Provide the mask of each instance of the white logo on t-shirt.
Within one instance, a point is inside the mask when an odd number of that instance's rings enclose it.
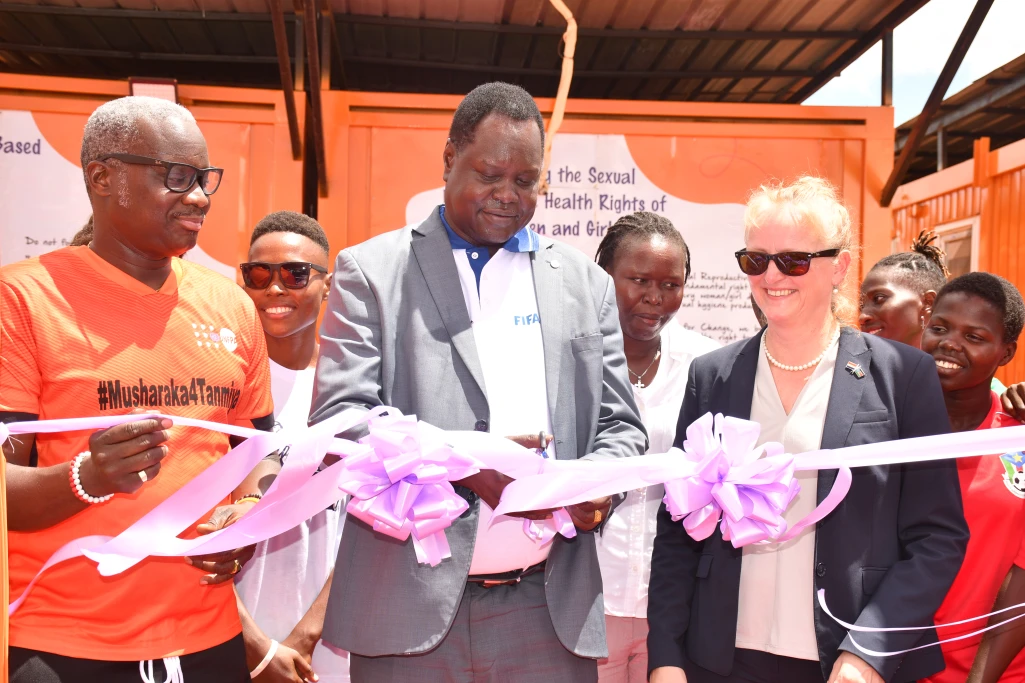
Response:
[[[234,332],[226,328],[221,328],[219,332],[220,340],[223,345],[229,352],[233,352],[237,347],[237,341]]]
[[[213,324],[208,325],[204,324],[192,323],[197,346],[217,349],[222,346],[229,352],[234,352],[237,347],[237,338],[234,332],[227,328],[222,327],[219,331],[215,331]]]

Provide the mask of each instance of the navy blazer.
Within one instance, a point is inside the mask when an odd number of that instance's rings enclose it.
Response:
[[[877,627],[929,625],[961,566],[969,534],[964,518],[956,462],[948,460],[933,463],[855,468],[850,492],[837,508],[816,526],[814,590],[825,589],[830,610],[845,622]],[[673,522],[664,505],[660,508],[652,561],[648,606],[648,671],[662,666],[699,667],[728,676],[734,662],[742,552],[723,540],[720,529],[702,543],[689,538],[680,522]],[[950,426],[933,358],[914,348],[844,328],[840,338],[821,444],[825,449],[950,432]],[[708,411],[749,420],[760,344],[760,335],[699,357],[692,363],[677,430],[676,447],[682,446],[687,426]],[[939,646],[901,656],[872,658],[856,650],[845,629],[823,613],[816,602],[814,620],[823,680],[827,679],[841,649],[863,658],[889,682],[915,681],[945,668]],[[855,638],[863,647],[876,651],[905,650],[937,639],[934,630],[891,633],[856,633]],[[837,470],[821,470],[818,477],[818,501],[829,493]],[[851,360],[861,366],[865,376],[860,379],[844,369]]]

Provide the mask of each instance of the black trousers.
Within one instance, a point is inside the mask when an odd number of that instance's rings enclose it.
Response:
[[[106,661],[66,657],[50,653],[11,647],[9,653],[10,683],[142,683],[139,661]],[[179,657],[185,683],[250,683],[250,678],[241,634],[226,642],[210,649]],[[166,683],[167,673],[162,660],[153,661],[153,672],[156,683]]]
[[[734,664],[731,675],[721,676],[695,665],[688,667],[686,671],[688,683],[823,683],[823,677],[819,661],[797,659],[754,650],[737,648],[735,652]]]

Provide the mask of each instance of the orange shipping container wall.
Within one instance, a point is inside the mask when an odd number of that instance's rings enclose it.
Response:
[[[271,90],[180,85],[178,89],[180,101],[194,114],[207,142],[211,164],[225,168],[225,174],[199,238],[199,247],[210,258],[199,261],[235,278],[238,263],[246,260],[249,234],[256,222],[270,211],[301,208],[301,161],[293,161],[282,93]],[[29,112],[41,137],[66,160],[78,168],[83,129],[89,115],[102,103],[128,94],[127,82],[0,74],[0,111]],[[57,187],[47,190],[55,195],[71,192],[81,193],[84,215],[66,225],[46,227],[50,234],[60,235],[54,248],[59,247],[61,238],[69,240],[88,217],[83,184],[70,189]],[[35,254],[5,254],[4,263]],[[32,230],[31,226],[6,225],[5,230]],[[302,118],[302,97],[297,103]]]
[[[892,110],[885,108],[806,107],[798,105],[779,105],[570,100],[558,137],[577,134],[623,135],[639,169],[657,186],[675,196],[695,203],[743,203],[759,184],[775,178],[791,179],[805,173],[823,175],[840,188],[857,224],[862,226],[863,255],[873,260],[889,252],[890,215],[878,205],[878,194],[892,167]],[[330,195],[320,200],[320,221],[343,234],[346,246],[406,224],[406,205],[414,195],[442,185],[442,153],[451,117],[461,98],[453,96],[334,92],[324,93],[326,149]],[[537,102],[547,119],[554,100],[539,98]],[[552,170],[558,169],[561,159],[553,153]]]
[[[905,251],[921,230],[937,230],[943,235],[962,236],[963,251],[948,246],[952,256],[964,255],[964,263],[968,265],[968,248],[971,244],[970,266],[976,270],[990,272],[1005,277],[1021,290],[1025,287],[1025,261],[1020,254],[1025,241],[1021,235],[1025,222],[1025,141],[1020,141],[993,151],[989,150],[988,140],[984,139],[976,142],[975,158],[905,185],[898,188],[893,204],[893,251]],[[1012,362],[998,372],[998,378],[1006,384],[1025,380],[1025,353],[1019,352]]]
[[[791,179],[803,174],[823,175],[840,189],[860,231],[861,255],[872,262],[889,252],[892,217],[876,200],[892,166],[893,125],[891,109],[777,105],[571,100],[553,147],[549,193],[539,198],[531,226],[547,236],[572,244],[592,258],[606,228],[620,216],[638,210],[654,211],[671,219],[691,247],[693,270],[678,317],[683,325],[725,343],[753,334],[758,328],[750,308],[748,281],[738,270],[732,253],[743,246],[743,206],[752,190],[774,178]],[[442,152],[459,96],[327,92],[324,97],[329,196],[320,200],[319,218],[349,245],[423,219],[443,199]],[[546,117],[554,104],[550,99],[537,99]]]
[[[825,176],[840,188],[861,230],[862,257],[870,263],[890,251],[890,214],[875,200],[892,166],[892,110],[885,108],[806,107],[791,105],[598,101],[570,100],[553,157],[552,171],[574,161],[560,156],[568,141],[593,136],[591,153],[599,161],[610,161],[608,143],[633,164],[649,188],[691,207],[742,206],[751,190],[771,178],[792,178],[805,172]],[[320,199],[319,218],[335,251],[406,223],[413,197],[434,198],[443,183],[441,155],[457,96],[328,92],[323,93],[328,195]],[[198,244],[203,253],[190,256],[231,276],[246,255],[250,230],[261,217],[273,210],[301,208],[302,163],[292,159],[282,95],[280,91],[181,85],[178,95],[194,114],[208,142],[211,163],[227,169]],[[0,110],[28,112],[39,135],[70,165],[77,169],[82,129],[89,114],[102,102],[128,94],[125,82],[0,74]],[[569,240],[591,255],[607,223],[639,207],[626,200],[593,217],[598,229],[589,239]],[[70,190],[83,194],[79,218],[49,229],[63,239],[69,239],[88,216],[83,187]],[[5,225],[4,230],[25,232],[7,243],[25,244],[31,236],[31,224],[50,219],[46,213]],[[582,184],[572,188],[553,181],[553,193],[588,190],[586,166]],[[728,255],[739,246],[733,234],[713,251]],[[0,254],[6,263],[29,254],[11,252]],[[679,224],[686,238],[701,224]],[[539,98],[540,109],[547,115],[554,102]],[[649,193],[647,208],[659,211]],[[298,97],[300,122],[304,98]]]

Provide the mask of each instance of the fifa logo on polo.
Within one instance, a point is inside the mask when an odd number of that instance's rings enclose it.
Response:
[[[214,348],[218,348],[222,347],[229,352],[234,352],[237,347],[237,339],[235,333],[231,330],[223,327],[218,330],[212,325],[192,323],[195,338],[198,347]]]
[[[527,325],[535,324],[539,323],[539,317],[537,313],[521,316],[514,316],[514,326]]]

